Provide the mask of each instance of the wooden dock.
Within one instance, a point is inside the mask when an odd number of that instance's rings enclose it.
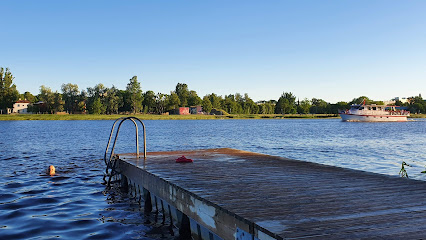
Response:
[[[118,170],[125,181],[139,194],[148,193],[154,210],[169,209],[180,223],[186,215],[190,221],[190,228],[194,239],[340,239],[419,239],[426,238],[426,182],[359,171],[231,149],[209,149],[205,150],[148,153],[146,159],[138,158],[133,154],[119,154]],[[175,163],[175,159],[183,155],[194,160],[194,163]]]

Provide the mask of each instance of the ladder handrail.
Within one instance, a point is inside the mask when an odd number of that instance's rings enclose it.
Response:
[[[116,123],[121,119],[125,118],[123,117],[119,117],[121,118],[116,119],[113,124],[111,130],[108,142],[106,148],[104,156],[104,160],[105,164],[107,164],[107,160],[106,162],[107,155],[111,140],[113,133],[113,132],[115,128]]]
[[[114,121],[112,128],[111,129],[110,135],[107,146],[105,151],[104,160],[106,165],[108,166],[114,154],[114,151],[118,136],[121,126],[125,121],[130,120],[134,123],[136,132],[136,152],[138,159],[139,157],[139,135],[138,126],[135,120],[139,121],[141,124],[143,128],[143,132],[144,152],[144,158],[146,158],[146,130],[145,125],[139,118],[133,117],[122,117]],[[114,132],[115,126],[116,124],[120,119],[121,121],[118,126],[111,152],[108,162],[107,161],[107,156],[112,136]]]

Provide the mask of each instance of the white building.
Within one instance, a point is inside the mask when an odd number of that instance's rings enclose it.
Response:
[[[408,103],[409,101],[408,102],[408,98],[403,97],[403,98],[396,97],[392,100],[403,102],[401,103]]]
[[[30,103],[30,101],[26,100],[18,100],[17,102],[13,104],[12,113],[28,113],[28,106]]]
[[[407,103],[408,102],[408,98],[402,97],[404,98],[396,97],[394,98],[389,101],[384,101],[384,104],[387,105],[392,105],[396,103],[396,101],[399,101],[403,103]]]
[[[392,105],[396,103],[396,101],[392,99],[392,100],[387,101],[383,101],[384,105]]]

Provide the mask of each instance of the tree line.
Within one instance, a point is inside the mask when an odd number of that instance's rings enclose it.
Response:
[[[77,84],[68,83],[61,86],[61,92],[53,92],[49,87],[42,85],[38,94],[34,95],[29,92],[20,94],[13,83],[14,78],[9,69],[0,68],[0,108],[5,112],[6,108],[11,108],[18,99],[25,99],[31,102],[27,111],[37,113],[48,113],[67,112],[71,114],[80,113],[101,114],[136,113],[162,114],[176,108],[201,105],[204,112],[208,113],[233,114],[337,114],[339,110],[347,109],[352,104],[362,103],[365,99],[366,104],[383,104],[383,102],[372,100],[365,96],[356,97],[350,102],[339,102],[335,104],[331,104],[321,99],[316,98],[299,100],[292,92],[285,92],[276,100],[255,102],[246,94],[232,94],[221,96],[214,93],[208,94],[201,98],[195,90],[190,90],[186,83],[178,83],[173,91],[168,94],[154,92],[150,90],[143,92],[136,75],[132,77],[123,91],[113,86],[109,88],[100,83],[92,87],[80,90]],[[426,103],[420,95],[409,98],[409,103],[395,102],[399,106],[405,106],[413,113],[426,113]]]

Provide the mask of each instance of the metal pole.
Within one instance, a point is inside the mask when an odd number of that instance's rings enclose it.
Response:
[[[116,124],[119,120],[124,118],[125,117],[121,117],[114,121],[113,126],[112,126],[108,142],[105,152],[104,156],[104,160],[105,164],[107,164],[106,160],[107,154],[110,144],[114,129]]]

